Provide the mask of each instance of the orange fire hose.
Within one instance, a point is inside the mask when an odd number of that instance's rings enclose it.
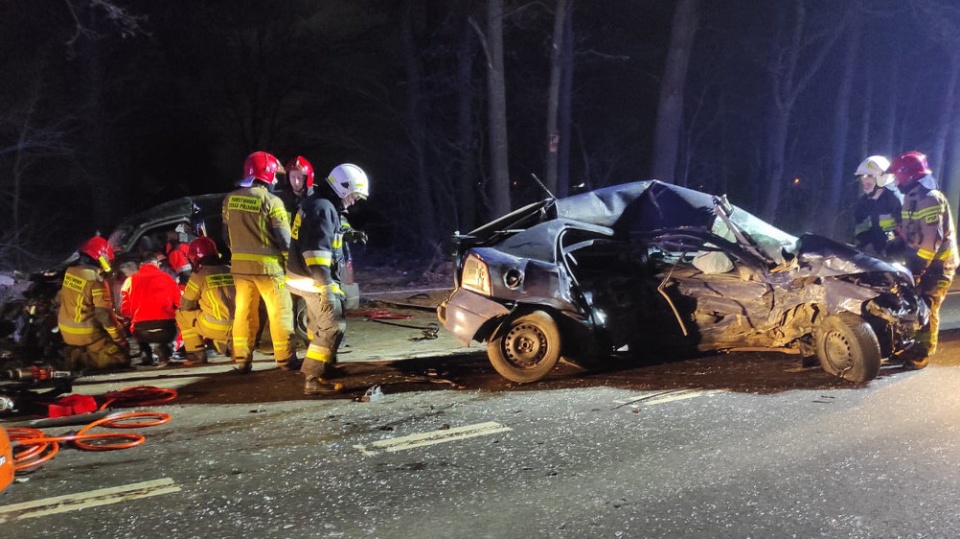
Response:
[[[59,443],[68,442],[78,449],[90,451],[106,451],[132,448],[145,442],[145,436],[135,433],[88,433],[95,428],[129,429],[154,426],[170,422],[169,414],[154,412],[114,413],[113,414],[89,423],[74,434],[50,437],[38,429],[22,427],[13,427],[5,429],[13,446],[14,470],[21,471],[36,467],[53,458],[59,451]],[[135,386],[104,394],[107,399],[100,409],[103,410],[112,404],[116,406],[138,406],[151,405],[169,402],[177,397],[177,390],[145,386]],[[152,420],[130,421],[138,418],[152,418]]]

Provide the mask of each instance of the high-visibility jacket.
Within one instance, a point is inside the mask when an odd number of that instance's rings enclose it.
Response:
[[[896,227],[900,223],[902,211],[901,202],[893,192],[885,188],[878,188],[875,193],[861,195],[856,202],[854,210],[855,223],[855,242],[858,247],[871,246],[878,252],[882,252],[889,241],[893,239],[893,233]]]
[[[181,293],[177,282],[168,274],[159,269],[155,264],[143,263],[139,270],[126,281],[122,290],[121,313],[132,320],[131,331],[136,324],[143,321],[171,320],[175,319],[176,311],[180,304],[181,298]]]
[[[939,190],[929,189],[918,182],[905,194],[902,210],[902,232],[908,254],[907,265],[917,279],[929,268],[934,265],[939,269],[953,270],[957,268],[958,262],[957,244],[954,221],[945,196]]]
[[[294,218],[290,251],[287,270],[287,284],[292,288],[312,292],[319,292],[329,286],[333,291],[342,294],[340,287],[342,270],[344,263],[343,243],[341,228],[341,219],[337,206],[338,202],[315,191],[313,195],[303,200]]]
[[[230,193],[224,200],[222,208],[223,221],[231,254],[231,272],[235,274],[262,275],[284,275],[284,262],[290,241],[290,227],[285,207],[280,199],[268,191],[267,187],[259,182],[254,182],[253,186],[241,188]]]
[[[91,265],[81,263],[67,268],[59,294],[58,326],[65,343],[69,345],[82,346],[90,344],[101,338],[104,332],[116,343],[124,339],[120,324],[115,313],[109,286],[103,279],[99,269]]]
[[[232,322],[235,305],[236,292],[229,265],[224,264],[204,265],[192,273],[183,292],[180,307],[182,311],[200,310],[207,322],[214,326],[228,325]]]

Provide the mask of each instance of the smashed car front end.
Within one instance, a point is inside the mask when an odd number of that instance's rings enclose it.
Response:
[[[832,312],[851,312],[864,318],[872,327],[880,342],[881,352],[884,357],[896,356],[914,346],[916,333],[929,321],[929,308],[916,292],[912,274],[901,265],[885,261],[868,255],[851,247],[820,236],[808,234],[800,238],[798,253],[805,274],[821,278],[828,309]]]

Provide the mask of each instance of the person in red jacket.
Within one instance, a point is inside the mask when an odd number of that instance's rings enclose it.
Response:
[[[130,331],[141,345],[141,350],[147,353],[141,363],[145,365],[154,364],[150,344],[157,344],[156,355],[159,363],[166,363],[172,358],[173,350],[172,343],[179,332],[175,320],[176,312],[180,304],[181,292],[176,280],[159,268],[162,257],[159,253],[148,253],[138,271],[125,282],[121,294],[121,314],[131,320]]]

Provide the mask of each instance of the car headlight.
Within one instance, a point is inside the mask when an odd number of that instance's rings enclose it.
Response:
[[[487,264],[474,254],[470,254],[464,261],[461,280],[461,286],[465,289],[489,296],[491,292],[491,285],[489,272]]]

